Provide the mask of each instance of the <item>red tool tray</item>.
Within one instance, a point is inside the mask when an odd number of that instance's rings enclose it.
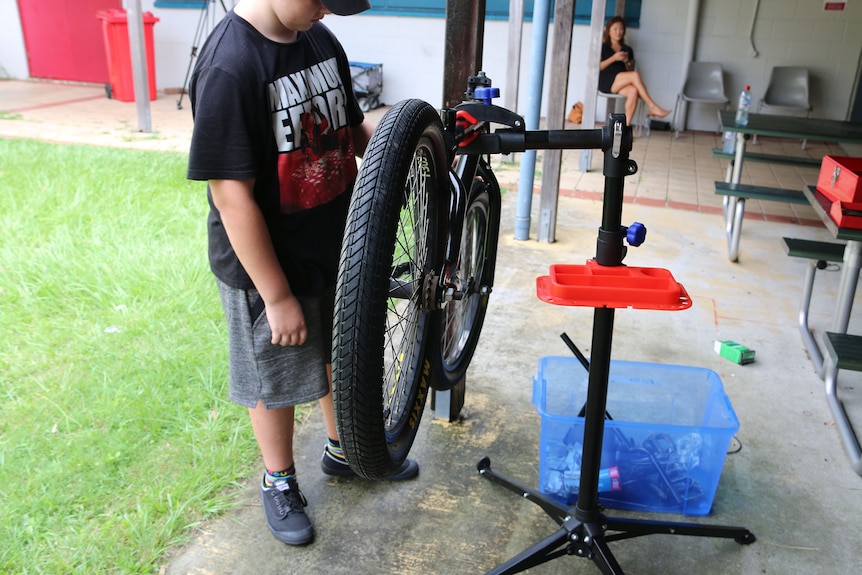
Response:
[[[585,265],[555,264],[550,266],[550,275],[537,277],[537,293],[540,300],[557,305],[603,308],[624,308],[666,310],[682,310],[690,307],[692,302],[683,286],[676,281],[668,270],[657,268],[647,268],[623,266],[601,266],[593,260],[588,260]]]

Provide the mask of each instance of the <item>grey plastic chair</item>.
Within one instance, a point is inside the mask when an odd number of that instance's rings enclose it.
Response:
[[[646,120],[645,108],[642,100],[638,99],[635,112],[632,119],[633,129],[636,134],[640,135]],[[607,98],[608,109],[612,107],[612,111],[616,111],[617,106],[615,105],[619,102],[624,103],[626,99],[625,96],[619,94],[603,92],[601,90],[597,90],[597,96],[600,98]]]
[[[726,108],[729,102],[725,90],[723,78],[723,69],[720,63],[710,62],[690,62],[688,67],[685,81],[683,87],[676,100],[673,116],[673,126],[677,137],[680,129],[677,119],[681,101],[698,104],[717,105]]]
[[[772,69],[768,86],[766,91],[758,106],[758,112],[763,105],[787,111],[799,110],[810,114],[811,108],[809,97],[809,74],[806,67],[777,66]]]
[[[780,113],[804,112],[806,117],[810,116],[812,108],[809,99],[809,73],[807,68],[792,66],[776,66],[771,71],[768,86],[764,95],[760,100],[757,107],[757,112],[769,113],[770,107]],[[801,147],[805,149],[806,142],[804,139]],[[766,106],[766,110],[761,109]],[[752,141],[756,143],[756,138]]]

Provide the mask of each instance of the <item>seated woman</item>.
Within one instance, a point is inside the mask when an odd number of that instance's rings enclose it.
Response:
[[[658,118],[662,118],[668,115],[671,111],[660,107],[650,96],[639,73],[634,70],[634,56],[632,48],[624,43],[624,38],[626,29],[624,19],[620,16],[613,16],[604,27],[599,77],[599,91],[607,93],[619,94],[625,96],[625,111],[627,126],[631,124],[637,104],[638,98],[642,99],[648,107],[648,115]]]

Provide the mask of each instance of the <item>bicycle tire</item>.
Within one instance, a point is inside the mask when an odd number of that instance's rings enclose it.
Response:
[[[457,274],[463,283],[464,297],[447,303],[441,314],[439,345],[435,348],[436,361],[440,366],[432,383],[436,390],[449,390],[462,380],[475,352],[486,313],[493,281],[499,223],[499,189],[490,169],[482,163],[477,179],[472,184],[464,220]]]
[[[339,265],[333,338],[333,394],[337,428],[348,463],[357,474],[370,479],[380,479],[392,473],[403,463],[413,443],[425,404],[434,367],[428,356],[429,342],[435,338],[439,311],[432,301],[436,275],[442,264],[444,222],[441,215],[449,197],[447,160],[442,123],[437,111],[424,101],[413,99],[396,104],[384,115],[369,142],[352,196]]]

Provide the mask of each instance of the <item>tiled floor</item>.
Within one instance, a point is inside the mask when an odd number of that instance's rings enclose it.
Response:
[[[631,155],[639,167],[638,173],[625,180],[626,201],[710,213],[721,213],[722,197],[714,194],[714,181],[726,179],[729,161],[712,157],[712,149],[721,146],[721,139],[717,134],[706,132],[682,132],[675,138],[672,131],[659,132],[653,131],[650,136],[636,137]],[[797,189],[816,182],[818,172],[817,168],[800,168],[759,163],[746,163],[743,170],[742,183]],[[579,151],[565,151],[563,155],[561,194],[589,197],[602,193],[601,154],[593,154],[591,171],[586,173],[578,172]],[[746,217],[817,225],[822,225],[811,207],[771,202],[749,201],[746,205]],[[804,151],[800,142],[760,138],[756,145],[758,152],[819,158],[825,155],[850,155],[840,145],[809,141]]]

